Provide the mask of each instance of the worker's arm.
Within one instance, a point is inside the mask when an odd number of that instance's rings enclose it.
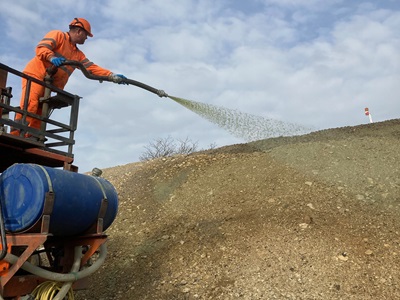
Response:
[[[108,76],[112,74],[113,73],[109,70],[101,67],[97,65],[92,62],[87,58],[86,58],[84,54],[82,53],[83,56],[82,56],[80,60],[79,60],[88,71],[92,74],[98,76]]]
[[[124,79],[127,79],[124,75],[120,74],[116,74],[95,64],[89,60],[85,57],[81,62],[88,71],[94,75],[99,76],[108,76],[110,80],[114,82],[114,83],[123,84],[127,84]]]
[[[115,83],[122,84],[126,84],[125,79],[127,79],[124,75],[120,74],[116,74],[95,64],[89,60],[85,57],[81,62],[88,71],[94,75],[99,76],[105,76],[109,77],[109,79]]]
[[[63,52],[62,46],[68,38],[67,34],[61,31],[57,30],[53,30],[46,34],[44,38],[40,41],[36,48],[36,56],[42,61],[50,66],[51,58],[64,57]]]

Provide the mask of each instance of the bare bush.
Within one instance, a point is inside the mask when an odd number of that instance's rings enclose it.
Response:
[[[166,138],[159,138],[152,141],[148,145],[144,147],[145,151],[139,158],[140,161],[146,161],[162,157],[168,157],[180,154],[189,154],[197,151],[198,143],[191,141],[188,137],[184,140],[179,140],[175,141],[169,136]]]

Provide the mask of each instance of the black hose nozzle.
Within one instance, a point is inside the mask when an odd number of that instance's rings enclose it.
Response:
[[[168,95],[165,91],[161,90],[158,90],[157,95],[160,97],[168,97]]]

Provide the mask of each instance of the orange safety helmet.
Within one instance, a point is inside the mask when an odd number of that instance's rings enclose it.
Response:
[[[91,32],[91,26],[89,22],[85,19],[81,18],[74,18],[69,25],[70,29],[72,27],[79,27],[83,29],[87,32],[90,37],[93,37],[93,35]]]

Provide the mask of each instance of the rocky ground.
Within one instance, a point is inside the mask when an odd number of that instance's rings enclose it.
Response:
[[[400,299],[400,120],[391,120],[385,122],[319,131],[300,137],[270,139],[248,144],[235,145],[189,155],[130,164],[104,170],[103,176],[112,182],[118,191],[120,199],[119,212],[116,220],[108,230],[108,258],[100,270],[90,278],[90,289],[76,293],[76,299],[169,299]]]

